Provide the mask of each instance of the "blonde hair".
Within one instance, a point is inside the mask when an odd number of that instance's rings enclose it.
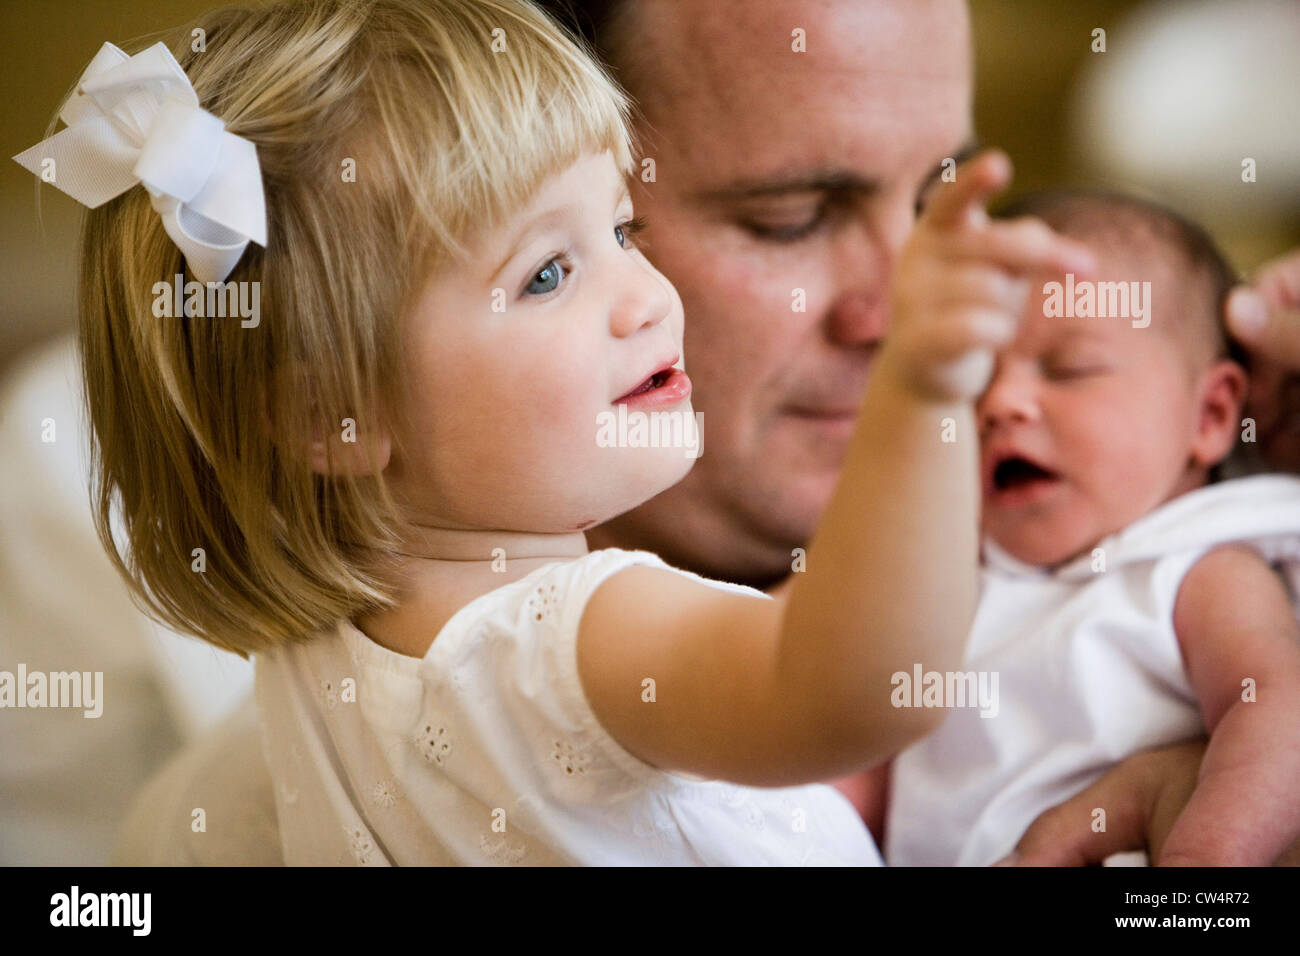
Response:
[[[153,287],[186,269],[141,186],[86,214],[79,293],[80,335],[94,462],[93,508],[98,534],[144,609],[166,624],[242,655],[292,642],[392,599],[385,572],[403,520],[380,475],[324,477],[313,472],[302,439],[353,419],[359,432],[401,414],[400,320],[427,271],[462,253],[458,241],[472,226],[496,224],[526,201],[544,179],[587,153],[611,150],[625,173],[632,165],[625,97],[571,39],[525,0],[307,0],[212,12],[184,28],[170,45],[204,107],[257,146],[266,196],[269,244],[249,247],[227,282],[260,282],[260,323],[246,329],[238,318],[156,318]],[[193,29],[203,30],[204,51],[190,49]],[[342,175],[347,160],[355,162],[355,182]]]

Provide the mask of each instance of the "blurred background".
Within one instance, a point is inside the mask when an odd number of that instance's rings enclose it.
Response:
[[[140,782],[183,743],[219,721],[247,691],[252,676],[246,663],[199,643],[160,633],[131,609],[90,528],[69,335],[74,325],[75,254],[81,207],[53,189],[43,189],[38,207],[36,179],[7,159],[0,166],[0,649],[0,667],[106,671],[105,693],[116,705],[98,721],[67,711],[6,711],[0,718],[0,863],[106,862],[121,815]],[[977,129],[983,141],[1006,148],[1017,165],[1016,191],[1068,184],[1104,185],[1142,192],[1204,222],[1243,274],[1300,243],[1300,0],[971,0],[977,57]],[[228,0],[5,0],[0,6],[3,152],[9,157],[43,139],[56,106],[105,39],[125,46]],[[58,422],[59,442],[43,444],[37,437],[46,418]],[[1242,162],[1254,159],[1256,182],[1242,182]]]

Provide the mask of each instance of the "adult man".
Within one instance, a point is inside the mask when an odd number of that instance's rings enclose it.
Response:
[[[754,0],[703,4],[678,0],[541,0],[542,5],[577,27],[630,93],[639,107],[638,132],[646,157],[633,197],[649,224],[642,243],[652,261],[677,287],[686,311],[685,353],[696,388],[693,406],[704,415],[705,453],[685,480],[648,503],[588,533],[592,546],[640,547],[658,552],[673,564],[719,578],[768,587],[790,573],[793,553],[810,539],[833,488],[877,345],[885,332],[893,268],[919,208],[945,161],[959,161],[972,149],[971,60],[968,17],[964,0],[815,4]],[[1233,298],[1233,319],[1257,317],[1259,350],[1296,368],[1300,358],[1300,302],[1299,253],[1262,272],[1257,290],[1240,290]],[[1266,361],[1257,410],[1274,466],[1300,468],[1300,395],[1287,411],[1276,400],[1284,372]],[[841,786],[865,810],[880,810],[879,776]]]
[[[790,573],[794,550],[807,542],[834,486],[877,345],[886,331],[892,271],[926,193],[946,159],[961,160],[972,139],[969,28],[962,0],[815,3],[786,0],[590,0],[544,0],[562,20],[573,14],[640,105],[639,130],[647,159],[633,199],[649,220],[647,254],[678,288],[688,315],[685,352],[704,420],[705,453],[684,483],[589,535],[592,546],[642,547],[657,551],[673,564],[723,579],[771,586]],[[1126,847],[1145,832],[1158,843],[1194,784],[1199,752],[1194,746],[1136,758],[1080,796],[1080,807],[1110,807],[1108,834],[1092,835],[1072,805],[1041,819],[1021,848],[1035,861],[1083,862]],[[237,745],[199,763],[231,765]],[[862,807],[877,803],[850,787]],[[194,786],[204,775],[188,769]],[[196,802],[166,798],[179,807]]]

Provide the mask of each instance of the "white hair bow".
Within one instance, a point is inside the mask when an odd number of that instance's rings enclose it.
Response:
[[[181,250],[193,275],[202,282],[224,281],[239,260],[250,241],[266,246],[266,217],[261,173],[254,143],[226,131],[222,120],[201,108],[191,83],[166,46],[161,42],[130,58],[112,43],[105,43],[85,70],[75,92],[59,115],[68,128],[12,158],[85,206],[95,208],[142,182],[170,237]]]

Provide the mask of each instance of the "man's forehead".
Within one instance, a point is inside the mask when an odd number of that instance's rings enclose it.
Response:
[[[776,179],[823,170],[871,172],[906,165],[929,164],[963,145],[971,130],[971,80],[966,19],[961,3],[941,5],[957,11],[957,16],[935,17],[932,4],[896,4],[840,0],[827,4],[783,4],[722,2],[690,6],[671,1],[635,4],[624,36],[630,86],[647,118],[647,144],[682,152],[688,165],[707,172],[714,185],[742,176]],[[806,52],[793,51],[795,29],[805,30]]]
[[[971,70],[969,24],[963,0],[709,0],[630,0],[624,25],[621,58],[651,72],[641,78],[651,93],[694,92],[702,85],[724,99],[756,89],[780,89],[799,96],[814,88],[850,92],[874,84],[882,98],[891,92],[899,96],[953,81],[969,81]]]

